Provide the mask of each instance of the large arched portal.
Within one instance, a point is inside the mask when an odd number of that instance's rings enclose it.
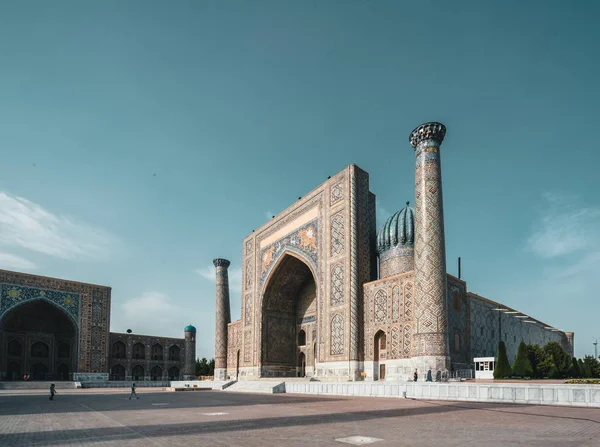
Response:
[[[6,352],[6,356],[0,356],[0,372],[5,372],[5,379],[10,380],[22,379],[23,375],[27,374],[38,380],[70,380],[72,371],[76,370],[76,357],[75,352],[77,332],[74,324],[67,314],[54,305],[44,300],[36,300],[27,302],[12,309],[0,320],[0,339],[3,345],[1,351]]]
[[[308,353],[315,340],[317,314],[316,285],[314,277],[308,265],[292,255],[285,254],[279,264],[271,274],[263,296],[262,309],[262,376],[285,376],[290,377],[297,376],[299,371],[303,366]],[[311,376],[313,372],[311,367]]]

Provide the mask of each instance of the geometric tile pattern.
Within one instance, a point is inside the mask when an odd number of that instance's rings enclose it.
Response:
[[[252,332],[250,331],[246,331],[244,337],[244,361],[245,363],[249,363],[251,362],[252,354]]]
[[[227,368],[227,363],[228,330],[227,326],[230,321],[229,286],[227,269],[231,263],[227,260],[218,258],[213,260],[216,270],[216,316],[215,339],[215,368]]]
[[[334,257],[343,254],[345,245],[344,220],[343,213],[338,213],[331,218],[331,256]]]
[[[414,317],[413,356],[448,356],[448,330],[447,323],[445,246],[441,175],[439,153],[439,147],[445,135],[445,129],[442,125],[429,123],[418,127],[411,135],[411,143],[416,153],[415,192],[415,286]]]
[[[344,353],[344,323],[343,318],[340,314],[336,314],[332,319],[331,324],[331,355],[340,355]]]
[[[247,326],[251,324],[252,320],[252,294],[247,294],[245,298],[245,325]]]
[[[387,313],[388,303],[386,294],[384,290],[380,289],[375,293],[374,304],[374,317],[375,315],[374,321],[377,323],[383,323],[387,322]]]
[[[344,193],[343,188],[343,184],[344,183],[340,182],[335,184],[331,187],[331,191],[330,204],[334,205],[343,199],[343,195]]]
[[[391,358],[399,358],[400,340],[400,330],[398,326],[394,326],[393,328],[392,326],[391,337]]]
[[[392,317],[393,321],[395,321],[399,320],[400,316],[400,288],[399,286],[395,286],[392,290]]]
[[[344,268],[342,264],[334,264],[332,268],[331,279],[331,306],[336,306],[344,303]]]
[[[412,282],[408,282],[405,287],[404,304],[404,316],[405,320],[411,321],[413,317],[413,311],[412,313],[413,305],[412,306],[413,287]]]
[[[408,323],[403,326],[403,352],[405,357],[411,357],[412,352],[411,354],[412,336],[411,327]]]
[[[253,272],[252,267],[252,260],[250,259],[249,258],[246,262],[245,282],[246,290],[250,290],[252,285],[252,276]]]

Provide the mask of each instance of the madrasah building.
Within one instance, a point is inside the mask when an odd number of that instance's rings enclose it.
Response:
[[[348,166],[243,239],[242,318],[231,323],[228,278],[229,260],[215,258],[216,277],[215,380],[234,378],[250,380],[266,377],[311,377],[324,380],[406,380],[414,371],[471,369],[475,357],[495,356],[499,340],[505,341],[509,359],[514,360],[520,341],[542,345],[555,340],[572,356],[574,333],[561,331],[514,309],[467,291],[467,282],[447,273],[446,260],[440,148],[446,133],[445,125],[428,122],[415,129],[408,138],[416,155],[414,209],[408,204],[390,217],[377,232],[375,196],[369,189],[369,174],[355,165]]]

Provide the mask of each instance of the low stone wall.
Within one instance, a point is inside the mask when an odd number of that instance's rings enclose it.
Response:
[[[107,381],[103,382],[81,382],[82,388],[130,388],[134,382],[130,381]],[[135,381],[136,388],[155,387],[169,387],[171,382],[167,381]]]
[[[593,407],[600,407],[600,385],[538,384],[503,384],[466,382],[430,383],[398,382],[342,382],[334,383],[304,382],[285,382],[286,393],[299,394],[336,395],[409,398],[435,400],[508,403]]]

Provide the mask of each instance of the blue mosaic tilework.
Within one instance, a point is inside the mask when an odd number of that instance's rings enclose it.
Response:
[[[25,302],[37,299],[43,299],[56,305],[67,313],[72,319],[78,328],[79,326],[80,295],[75,293],[66,292],[9,284],[0,284],[0,319],[11,309]]]
[[[299,251],[307,256],[308,260],[312,262],[312,267],[316,269],[318,265],[318,245],[319,231],[318,218],[299,228],[287,236],[273,243],[261,250],[260,257],[262,263],[260,280],[263,284],[269,273],[282,253],[287,249],[291,251]]]

